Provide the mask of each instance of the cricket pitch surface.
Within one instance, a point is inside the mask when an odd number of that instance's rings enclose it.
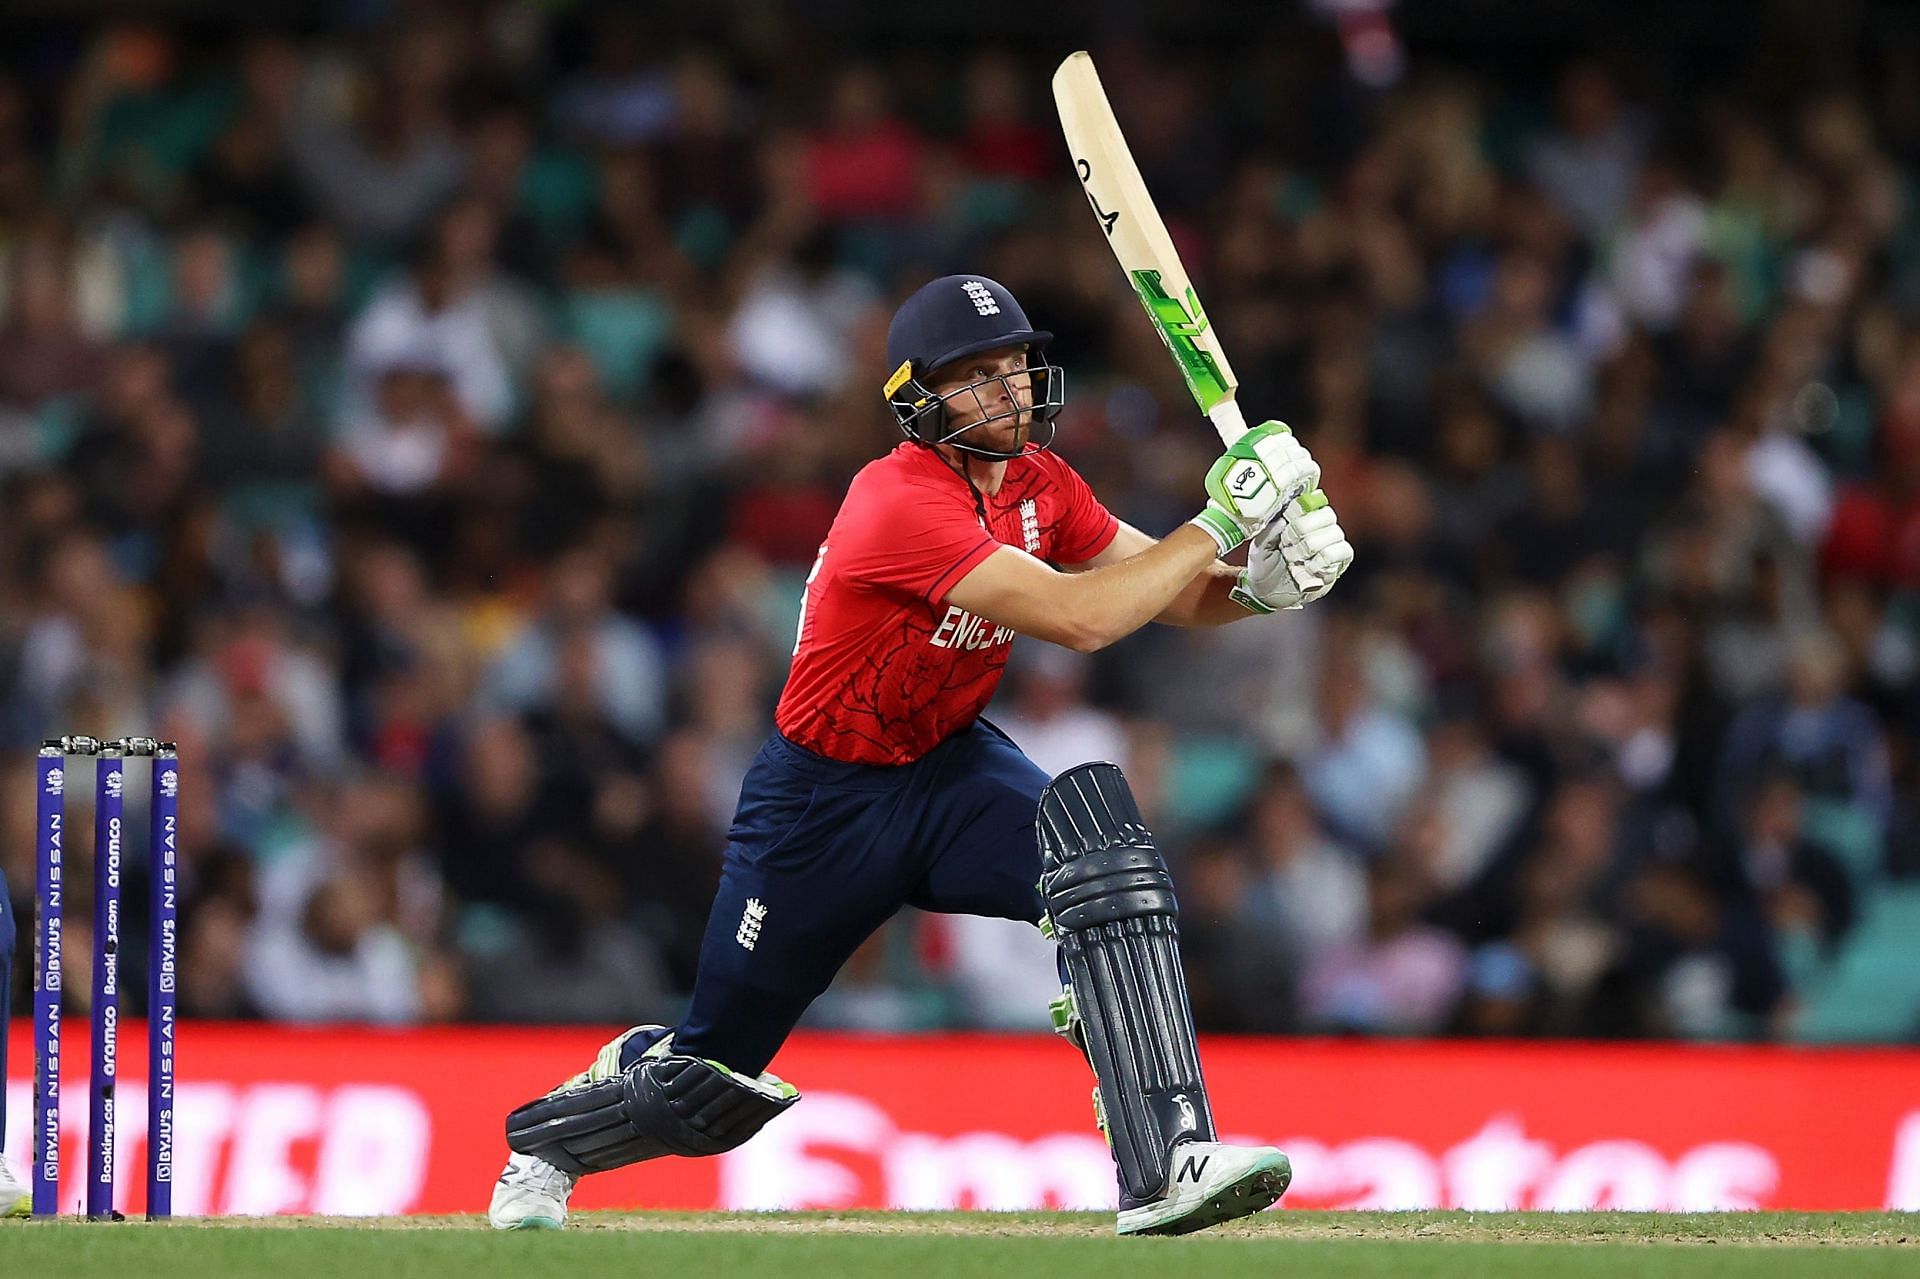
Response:
[[[1109,1214],[956,1212],[742,1213],[588,1212],[574,1215],[564,1232],[497,1233],[481,1217],[194,1219],[166,1223],[0,1222],[0,1253],[6,1273],[42,1279],[150,1275],[221,1279],[231,1276],[333,1276],[576,1279],[597,1275],[645,1275],[937,1279],[1131,1275],[1379,1277],[1434,1279],[1761,1276],[1920,1276],[1920,1213],[1741,1213],[1673,1215],[1632,1213],[1280,1212],[1177,1239],[1118,1239]]]

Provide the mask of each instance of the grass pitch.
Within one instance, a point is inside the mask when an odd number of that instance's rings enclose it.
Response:
[[[184,1275],[196,1279],[362,1275],[383,1279],[504,1276],[514,1279],[566,1279],[654,1273],[711,1276],[944,1279],[1153,1275],[1369,1277],[1400,1279],[1583,1279],[1588,1276],[1700,1279],[1721,1276],[1920,1277],[1920,1214],[1816,1214],[1274,1213],[1181,1239],[1115,1239],[1110,1215],[1070,1213],[897,1213],[719,1214],[579,1213],[563,1233],[494,1233],[479,1216],[366,1220],[299,1218],[181,1221],[162,1225],[0,1222],[0,1273],[43,1279]]]

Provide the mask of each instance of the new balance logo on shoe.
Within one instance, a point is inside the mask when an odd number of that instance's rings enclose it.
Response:
[[[1195,1156],[1189,1155],[1184,1160],[1176,1177],[1176,1183],[1191,1183],[1198,1184],[1201,1180],[1211,1156]]]
[[[742,918],[736,933],[736,940],[742,947],[751,951],[756,946],[768,908],[756,898],[749,898],[746,903]]]

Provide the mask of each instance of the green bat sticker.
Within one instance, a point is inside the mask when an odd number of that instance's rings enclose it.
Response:
[[[1188,287],[1184,302],[1165,291],[1159,270],[1141,269],[1130,273],[1137,295],[1180,367],[1191,393],[1203,412],[1208,412],[1229,394],[1229,387],[1213,356],[1194,340],[1208,329],[1208,320],[1193,290]]]

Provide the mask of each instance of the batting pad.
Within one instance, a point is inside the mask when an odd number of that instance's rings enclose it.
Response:
[[[1155,1198],[1164,1191],[1172,1147],[1183,1140],[1215,1140],[1214,1125],[1201,1074],[1190,1004],[1179,959],[1176,903],[1171,878],[1121,771],[1109,762],[1077,766],[1053,780],[1041,795],[1037,826],[1043,869],[1041,888],[1054,934],[1061,947],[1088,1054],[1095,1069],[1124,1196],[1139,1202]]]
[[[707,1060],[684,1056],[649,1057],[611,1078],[561,1089],[516,1108],[507,1118],[507,1142],[515,1152],[533,1154],[575,1176],[610,1169],[665,1155],[700,1156],[718,1154],[737,1147],[799,1099],[797,1091],[770,1076],[748,1079]]]

